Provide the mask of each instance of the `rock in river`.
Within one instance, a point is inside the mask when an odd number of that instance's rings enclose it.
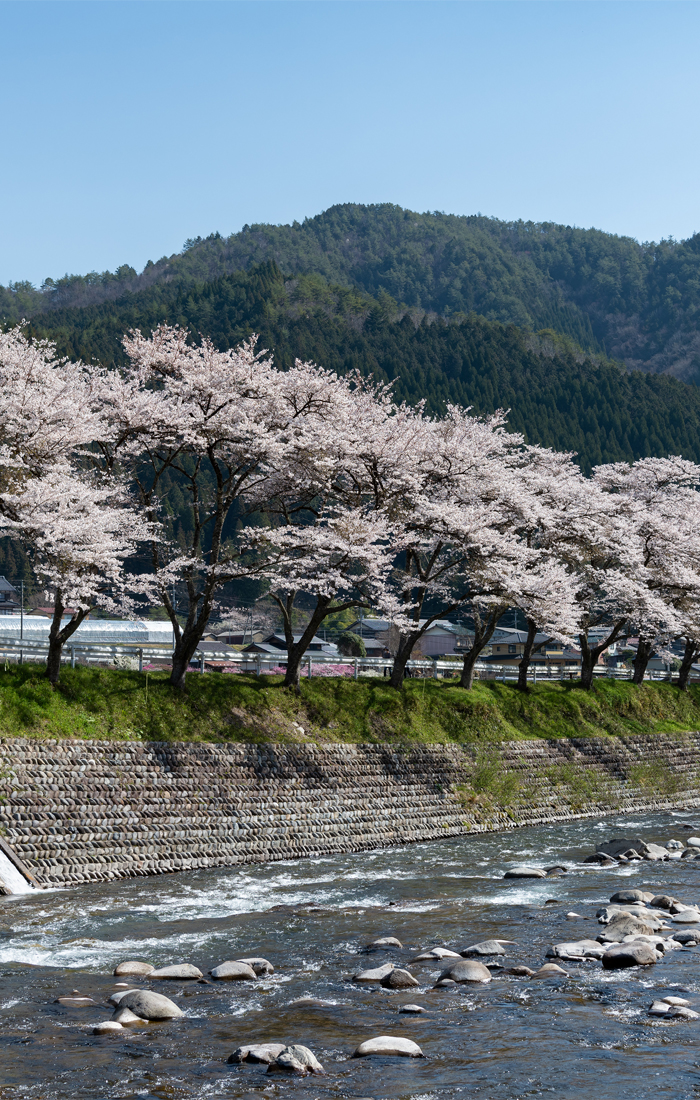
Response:
[[[517,866],[505,872],[504,879],[537,879],[546,878],[546,874],[542,869],[525,866]]]
[[[637,889],[623,889],[613,894],[610,899],[610,903],[627,904],[646,903],[652,899],[653,895],[649,892]]]
[[[399,1009],[399,1014],[414,1014],[416,1015],[424,1013],[427,1010],[423,1007],[415,1004],[403,1004]]]
[[[393,968],[381,981],[382,987],[389,989],[402,989],[419,986],[419,982],[407,970],[399,968]]]
[[[148,974],[149,979],[178,980],[196,980],[203,977],[202,972],[196,967],[191,964],[183,963],[185,964],[177,964],[158,969],[153,970]]]
[[[531,975],[532,979],[543,979],[569,977],[569,973],[555,963],[546,963]]]
[[[506,954],[505,950],[498,941],[492,939],[480,942],[465,948],[460,953],[464,958],[476,957],[501,956]]]
[[[125,961],[119,964],[114,971],[114,976],[146,976],[155,970],[155,967],[149,963],[137,960]]]
[[[412,962],[440,960],[444,958],[453,958],[457,959],[461,957],[459,953],[442,947],[435,947],[420,954],[410,961]]]
[[[257,975],[252,966],[247,963],[239,961],[226,961],[212,969],[209,973],[216,980],[255,980]]]
[[[107,1021],[104,1021],[96,1025],[93,1029],[93,1034],[97,1035],[115,1033],[122,1033],[123,1035],[124,1030],[121,1023],[111,1020]]]
[[[170,1019],[182,1016],[183,1012],[175,1003],[165,996],[146,990],[132,990],[125,993],[119,1001],[119,1006],[128,1008],[140,1018],[152,1021]]]
[[[285,1047],[268,1067],[268,1073],[282,1072],[294,1074],[300,1076],[305,1076],[310,1073],[318,1075],[325,1075],[325,1070],[308,1047],[298,1044]]]
[[[603,969],[615,969],[650,965],[656,962],[658,957],[656,951],[652,945],[641,940],[629,943],[612,944],[602,956]]]
[[[440,974],[440,981],[446,979],[450,979],[456,982],[487,982],[491,980],[491,975],[487,967],[479,961],[470,959],[454,963],[447,969]]]
[[[403,947],[402,943],[395,937],[387,936],[377,939],[368,945],[367,950],[378,948],[392,947],[399,948]]]
[[[353,1052],[353,1057],[364,1057],[373,1055],[415,1057],[424,1057],[422,1050],[416,1043],[406,1038],[387,1036],[380,1036],[363,1042]]]
[[[547,958],[558,958],[566,960],[578,960],[586,958],[600,959],[606,950],[604,945],[596,941],[588,939],[578,941],[568,942],[552,945],[546,952]]]
[[[274,973],[274,967],[267,959],[259,957],[252,957],[250,958],[243,958],[235,961],[250,966],[258,977],[259,976]]]
[[[142,1023],[143,1019],[126,1007],[118,1007],[113,1016],[113,1020],[120,1023],[123,1027],[126,1024],[132,1024],[137,1022]]]
[[[274,1061],[285,1048],[287,1044],[276,1042],[252,1044],[239,1047],[231,1054],[227,1060],[229,1064],[236,1064],[246,1062],[261,1064],[269,1064]]]
[[[382,966],[358,972],[353,977],[353,981],[358,982],[365,982],[369,983],[374,982],[380,983],[394,968],[394,963],[387,963]]]

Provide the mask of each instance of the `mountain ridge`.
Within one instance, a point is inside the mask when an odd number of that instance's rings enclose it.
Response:
[[[392,204],[339,204],[311,218],[288,225],[251,225],[225,238],[218,233],[186,242],[182,252],[147,265],[140,274],[126,264],[115,271],[46,281],[40,291],[22,283],[0,289],[0,315],[8,322],[64,309],[103,304],[162,285],[184,290],[273,260],[286,276],[315,275],[329,283],[359,290],[378,299],[385,294],[401,305],[447,318],[463,312],[531,331],[547,329],[568,337],[586,351],[618,360],[628,369],[667,374],[696,384],[700,379],[700,233],[680,242],[669,240],[641,244],[628,237],[553,223],[509,222],[480,215],[420,214]]]

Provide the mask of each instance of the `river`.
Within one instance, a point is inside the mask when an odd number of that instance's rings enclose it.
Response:
[[[700,1011],[700,947],[675,951],[650,968],[607,972],[595,961],[565,964],[571,976],[540,982],[495,971],[490,984],[433,991],[440,964],[410,964],[421,987],[399,992],[352,985],[352,973],[388,960],[404,966],[419,951],[439,944],[456,950],[488,938],[515,940],[504,965],[541,965],[549,943],[596,937],[601,930],[594,913],[617,889],[640,886],[690,902],[700,901],[700,861],[645,862],[607,870],[581,863],[599,841],[625,835],[663,842],[700,832],[700,817],[681,813],[592,820],[380,850],[369,853],[169,875],[0,898],[0,1098],[102,1100],[240,1098],[410,1098],[414,1100],[530,1098],[696,1098],[700,1096],[700,1022],[650,1019],[645,1012],[654,997],[684,995]],[[273,963],[275,973],[254,983],[151,982],[151,986],[181,1004],[186,1016],[166,1023],[135,1025],[116,1036],[93,1036],[92,1025],[112,1015],[106,1000],[115,990],[114,966],[123,959],[143,959],[160,966],[187,960],[206,972],[222,960],[261,955]],[[328,1076],[299,1079],[268,1075],[263,1065],[227,1065],[227,1056],[242,1043],[274,1040],[308,1045],[324,1065]],[[350,1058],[359,1041],[379,1035],[403,1036],[418,1042],[426,1058]],[[504,870],[520,861],[543,867],[562,861],[571,872],[550,880],[503,881]],[[365,953],[367,943],[384,935],[399,937],[405,949]],[[55,1000],[76,990],[98,1004],[72,1009]],[[291,1002],[307,995],[332,1004],[296,1007]],[[398,1014],[405,1002],[425,1006],[422,1016]]]

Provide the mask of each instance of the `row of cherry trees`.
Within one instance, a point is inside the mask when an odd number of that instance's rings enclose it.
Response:
[[[464,658],[460,683],[470,689],[475,665],[506,608],[518,607],[528,622],[528,638],[519,678],[524,689],[537,633],[581,646],[583,687],[589,687],[599,655],[630,627],[641,636],[633,677],[640,683],[652,651],[679,637],[686,638],[681,684],[700,653],[700,467],[676,457],[599,467],[585,479],[571,456],[525,444],[521,436],[506,431],[503,414],[480,418],[454,406],[441,419],[393,401],[389,390],[352,375],[341,378],[308,362],[281,373],[253,342],[219,353],[206,339],[194,347],[183,330],[162,326],[148,338],[134,332],[124,339],[129,366],[122,372],[58,359],[51,343],[30,340],[21,327],[0,335],[0,530],[22,540],[55,600],[47,672],[52,683],[58,680],[62,647],[94,605],[129,613],[143,600],[164,604],[175,631],[172,684],[183,688],[186,670],[226,583],[248,575],[266,579],[282,614],[288,649],[287,686],[297,687],[303,653],[327,615],[352,607],[370,607],[397,626],[399,640],[390,683],[400,688],[411,651],[435,619],[458,613],[474,622],[474,644]],[[188,513],[176,541],[165,535],[166,486],[176,478]],[[294,605],[301,593],[312,600],[311,616],[300,638],[293,635]],[[146,547],[151,565],[138,576],[125,567]],[[235,516],[264,512],[267,526],[232,525]],[[186,590],[186,616],[178,616],[172,597],[174,582]],[[596,646],[589,642],[591,627],[604,625],[606,634]]]

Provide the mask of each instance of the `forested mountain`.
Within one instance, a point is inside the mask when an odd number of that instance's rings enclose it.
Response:
[[[220,350],[230,348],[255,331],[262,347],[271,349],[279,366],[287,366],[298,356],[343,373],[352,369],[392,382],[397,398],[414,402],[425,398],[429,412],[442,413],[447,401],[467,405],[482,414],[506,407],[511,430],[522,431],[529,441],[578,452],[584,470],[598,463],[676,452],[700,462],[700,389],[664,376],[625,371],[602,356],[584,353],[569,339],[547,330],[536,333],[471,314],[456,314],[446,319],[418,309],[401,308],[385,291],[376,298],[348,287],[329,285],[321,275],[286,278],[273,260],[218,279],[186,287],[163,283],[95,305],[52,310],[35,318],[33,331],[53,338],[62,354],[117,365],[122,361],[121,337],[130,327],[150,331],[163,320],[209,335]]]
[[[641,244],[629,238],[550,223],[508,222],[481,216],[462,217],[438,213],[420,214],[389,204],[370,206],[338,205],[311,219],[285,226],[253,225],[225,239],[217,234],[187,242],[183,253],[148,264],[140,276],[127,264],[115,271],[46,281],[40,292],[22,283],[0,291],[0,316],[13,320],[77,306],[119,301],[125,294],[141,294],[157,288],[186,291],[272,260],[286,276],[319,274],[326,283],[354,289],[377,298],[386,293],[398,303],[447,318],[473,312],[489,320],[536,331],[546,327],[567,336],[584,348],[624,362],[627,368],[667,373],[688,381],[700,381],[700,233],[685,241]]]

